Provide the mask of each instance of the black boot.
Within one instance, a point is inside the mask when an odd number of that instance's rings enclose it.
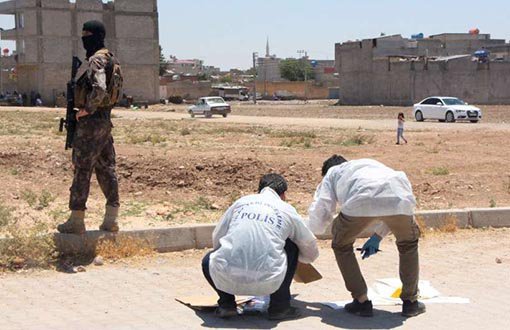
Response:
[[[364,303],[360,303],[357,299],[354,299],[352,303],[346,304],[344,307],[345,311],[349,313],[358,315],[364,317],[372,317],[373,315],[373,306],[371,301],[369,300],[365,301]]]
[[[420,314],[425,313],[426,309],[425,305],[421,302],[417,301],[412,302],[409,300],[404,300],[403,303],[402,312],[402,316],[407,317],[411,317],[416,316]]]
[[[220,318],[225,319],[239,315],[237,313],[237,307],[218,307],[215,312],[215,315]]]

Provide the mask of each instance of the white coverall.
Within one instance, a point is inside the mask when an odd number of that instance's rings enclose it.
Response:
[[[287,260],[284,248],[287,238],[293,241],[299,248],[299,261],[307,264],[313,262],[319,254],[315,238],[295,209],[289,204],[281,200],[275,191],[270,188],[266,188],[259,194],[245,196],[236,201],[226,212],[213,233],[213,247],[215,251],[211,254],[209,267],[212,280],[218,289],[227,293],[235,295],[249,295],[262,296],[269,295],[277,291],[282,284],[286,274],[287,266]]]
[[[409,180],[404,172],[394,170],[377,161],[370,159],[360,159],[347,162],[329,169],[316,191],[314,200],[309,209],[309,228],[316,234],[324,234],[336,214],[337,203],[341,206],[341,213],[351,217],[377,217],[399,215],[413,215],[416,203]],[[376,229],[376,234],[384,238],[391,230],[382,222]]]

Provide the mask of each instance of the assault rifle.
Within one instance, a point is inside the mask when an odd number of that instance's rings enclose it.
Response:
[[[73,147],[73,141],[77,123],[75,105],[75,98],[76,78],[78,71],[82,64],[82,61],[77,57],[73,55],[72,63],[72,67],[71,80],[67,84],[67,107],[66,118],[61,118],[60,122],[59,131],[63,132],[65,126],[67,133],[65,146],[65,150],[72,149]]]

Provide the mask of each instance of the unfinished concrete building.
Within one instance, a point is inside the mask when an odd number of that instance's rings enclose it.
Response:
[[[510,104],[510,44],[500,39],[491,39],[489,34],[469,34],[441,34],[422,39],[408,39],[397,35],[335,44],[335,64],[340,76],[340,91],[341,101],[345,104],[363,105],[368,104],[401,105],[410,105],[432,95],[445,95],[459,97],[471,103],[488,104]],[[492,53],[489,60],[483,64],[473,59],[473,52],[484,48]]]
[[[81,43],[81,31],[84,22],[92,19],[101,21],[105,24],[107,31],[106,46],[117,55],[122,64],[125,77],[125,93],[135,98],[152,102],[159,100],[159,38],[157,0],[117,0],[113,1],[89,0],[13,0],[0,3],[0,14],[14,15],[15,29],[2,31],[2,40],[15,40],[17,55],[17,90],[28,94],[32,91],[39,92],[46,104],[54,104],[57,97],[66,91],[66,83],[70,78],[72,56],[76,55],[84,60],[85,52]]]

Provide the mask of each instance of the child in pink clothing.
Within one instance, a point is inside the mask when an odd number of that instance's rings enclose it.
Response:
[[[397,143],[395,144],[399,145],[400,143],[400,138],[407,144],[408,142],[404,137],[403,135],[404,129],[405,118],[403,113],[399,113],[398,118],[397,140]]]

